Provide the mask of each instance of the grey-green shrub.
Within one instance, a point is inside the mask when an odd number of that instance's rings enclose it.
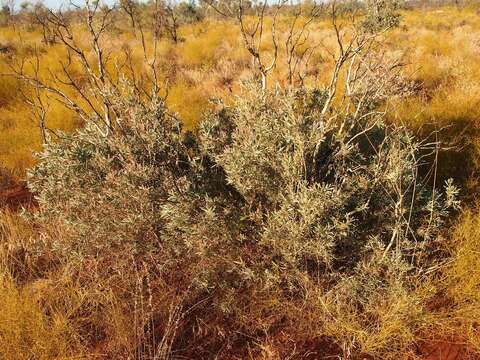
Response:
[[[402,2],[401,0],[368,0],[366,3],[366,15],[362,23],[365,29],[371,32],[379,32],[389,28],[395,27],[399,25],[401,16],[398,12],[401,6]]]
[[[322,110],[326,96],[323,90],[276,90],[264,92],[254,86],[247,86],[232,106],[218,105],[218,109],[206,115],[197,135],[182,132],[179,122],[158,102],[147,108],[134,101],[118,101],[118,107],[123,115],[117,128],[106,138],[97,127],[88,125],[83,129],[49,144],[39,156],[41,163],[29,174],[29,184],[38,197],[40,205],[38,219],[63,223],[69,230],[69,239],[57,239],[55,246],[63,256],[84,259],[115,256],[147,262],[157,278],[186,293],[185,304],[207,303],[207,307],[197,311],[195,316],[223,327],[230,342],[245,336],[244,341],[259,342],[282,321],[267,328],[257,328],[245,312],[256,297],[287,297],[292,303],[307,301],[306,282],[319,294],[318,303],[310,304],[320,321],[310,324],[312,333],[328,336],[351,353],[363,351],[367,336],[388,327],[390,318],[381,316],[380,299],[409,299],[404,295],[414,290],[411,279],[426,266],[423,247],[441,231],[442,220],[451,208],[457,207],[456,190],[449,182],[445,191],[435,190],[418,175],[419,166],[432,157],[425,156],[432,148],[415,139],[406,128],[386,123],[382,115],[363,104],[355,114],[334,109],[325,114]],[[412,301],[396,313],[396,320],[413,332],[421,320],[410,310],[420,305],[413,296]],[[201,357],[209,357],[200,351],[222,345],[223,337],[191,338]],[[376,356],[392,346],[398,349],[404,344],[401,333],[389,333],[389,339],[371,351]],[[364,328],[363,337],[358,334],[358,327]]]

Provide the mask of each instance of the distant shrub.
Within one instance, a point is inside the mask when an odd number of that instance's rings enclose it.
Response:
[[[11,10],[9,6],[7,5],[2,5],[0,11],[0,26],[4,26],[8,25],[9,21],[11,17]]]
[[[400,22],[400,14],[396,11],[400,9],[401,2],[397,0],[368,0],[366,6],[366,16],[363,22],[363,26],[368,30],[374,32],[380,31],[384,29],[398,26]]]
[[[197,22],[203,20],[205,16],[204,10],[193,1],[182,1],[177,5],[175,9],[177,12],[182,22],[182,23],[189,24]]]

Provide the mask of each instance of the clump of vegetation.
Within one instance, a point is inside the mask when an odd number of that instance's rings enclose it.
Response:
[[[257,297],[273,299],[287,298],[292,305],[307,300],[306,286],[315,293],[318,305],[313,305],[316,318],[308,337],[317,332],[329,337],[333,343],[351,353],[392,354],[392,346],[401,352],[412,345],[413,334],[421,319],[421,300],[407,296],[414,290],[411,279],[432,263],[425,259],[423,250],[438,233],[448,209],[456,207],[456,189],[448,182],[445,194],[433,193],[418,175],[418,159],[423,148],[404,128],[385,123],[382,114],[370,111],[370,105],[361,100],[353,113],[341,114],[334,106],[324,112],[328,92],[321,90],[296,90],[263,92],[254,86],[239,97],[233,106],[221,106],[203,121],[198,137],[182,133],[180,123],[159,103],[146,108],[136,102],[118,102],[117,113],[124,111],[123,120],[108,137],[96,126],[89,126],[46,146],[40,157],[40,164],[29,173],[29,184],[38,197],[40,211],[35,215],[40,223],[60,223],[65,229],[62,239],[48,241],[60,258],[79,264],[104,263],[115,257],[115,262],[97,272],[100,279],[108,279],[116,272],[122,273],[140,264],[148,271],[150,292],[154,284],[163,283],[184,290],[182,309],[202,323],[214,322],[231,342],[241,341],[254,348],[254,342],[266,340],[281,324],[278,319],[261,328],[253,322],[264,323],[266,315],[249,313]],[[221,337],[195,337],[189,341],[197,349],[220,351]],[[147,331],[149,321],[156,327],[169,325],[167,319],[157,318],[157,308],[152,305],[151,312],[134,332]],[[186,320],[171,341],[172,350],[178,351],[193,326]],[[399,304],[390,311],[382,305],[387,298]],[[133,314],[135,297],[127,301]],[[294,322],[293,314],[285,312],[284,317]],[[275,309],[265,304],[263,310],[267,313]],[[233,330],[242,328],[241,336]]]
[[[45,360],[60,357],[78,356],[82,354],[82,348],[75,332],[68,319],[68,314],[57,312],[52,308],[53,315],[47,316],[44,310],[39,306],[38,301],[29,289],[18,289],[12,279],[2,273],[0,277],[0,294],[2,301],[0,308],[0,343],[2,347],[1,354],[5,359],[40,359]]]
[[[391,28],[399,25],[400,21],[400,15],[397,10],[400,8],[400,2],[396,0],[369,0],[366,4],[366,14],[365,18],[363,22],[363,26],[370,31],[374,32],[385,29]]]
[[[454,241],[452,260],[452,264],[445,270],[446,291],[453,304],[451,308],[442,309],[443,312],[456,314],[452,318],[451,323],[447,323],[447,327],[452,327],[462,329],[459,333],[453,335],[471,344],[475,352],[480,349],[478,322],[480,307],[480,267],[478,254],[479,238],[479,218],[478,211],[474,210],[468,210],[462,216],[454,231],[453,237]]]

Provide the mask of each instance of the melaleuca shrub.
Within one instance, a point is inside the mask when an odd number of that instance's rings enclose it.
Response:
[[[182,132],[179,122],[160,104],[144,107],[135,102],[119,101],[120,120],[116,129],[107,135],[93,124],[49,144],[39,156],[39,165],[29,174],[29,185],[39,199],[38,220],[62,223],[67,230],[65,238],[53,239],[53,246],[66,256],[84,259],[104,259],[107,274],[116,271],[122,279],[140,263],[147,263],[145,271],[151,282],[182,295],[182,306],[211,332],[209,336],[192,337],[192,321],[185,321],[184,336],[171,345],[179,349],[195,347],[197,357],[208,358],[213,348],[222,349],[225,340],[260,341],[271,329],[281,327],[293,314],[281,314],[266,327],[263,317],[274,310],[268,306],[286,298],[293,304],[307,302],[306,283],[321,297],[313,305],[316,321],[308,324],[313,334],[325,334],[342,345],[346,338],[352,351],[362,350],[358,329],[365,326],[369,334],[390,324],[380,308],[382,297],[393,301],[397,293],[403,300],[412,288],[408,279],[429,264],[425,252],[430,240],[437,237],[450,208],[458,206],[455,187],[449,182],[444,192],[434,188],[419,176],[419,167],[429,160],[430,148],[417,140],[403,127],[390,124],[363,98],[348,111],[334,108],[323,112],[327,96],[323,90],[275,90],[266,92],[248,85],[231,106],[220,104],[216,110],[206,114],[196,136]],[[398,311],[402,326],[413,327],[407,304]],[[144,321],[150,324],[162,308],[159,304]],[[390,333],[392,338],[380,348],[399,343],[399,334]],[[337,333],[325,324],[338,320]],[[125,259],[126,267],[117,266],[111,262]],[[338,310],[345,306],[350,310],[343,315]],[[258,311],[253,304],[262,304]]]
[[[167,325],[175,295],[170,294],[172,282],[178,286],[174,292],[180,293],[185,285],[179,279],[188,278],[188,266],[173,281],[167,269],[177,267],[181,259],[175,258],[185,252],[176,238],[163,236],[167,225],[163,217],[164,208],[177,191],[186,191],[191,183],[189,156],[195,153],[195,143],[182,131],[180,122],[166,110],[162,102],[153,103],[146,107],[134,99],[113,99],[119,123],[107,133],[105,128],[92,122],[71,134],[64,134],[48,143],[38,156],[39,164],[28,173],[28,185],[38,198],[39,209],[32,214],[37,224],[56,225],[61,232],[43,232],[43,248],[39,246],[38,253],[47,252],[55,254],[58,263],[63,265],[63,271],[84,289],[86,294],[78,311],[84,314],[83,338],[111,337],[116,324],[103,320],[108,309],[119,306],[127,319],[131,319],[132,326],[125,338],[112,338],[114,346],[108,354],[114,358],[128,358],[141,353],[155,353],[156,344],[152,344],[153,316],[156,318],[154,326],[160,329]],[[152,298],[153,293],[162,294],[162,302]]]
[[[386,256],[411,256],[413,244],[418,248],[424,240],[436,236],[446,207],[455,206],[454,194],[447,199],[441,193],[432,198],[431,188],[418,177],[418,157],[423,148],[405,128],[386,123],[380,113],[371,112],[366,106],[364,114],[334,116],[322,114],[324,95],[319,91],[295,91],[251,94],[238,98],[234,107],[220,110],[201,126],[201,143],[205,151],[225,172],[228,183],[239,192],[258,220],[256,229],[257,243],[267,248],[277,266],[300,268],[306,271],[312,268],[350,270],[371,238],[378,238],[385,246]],[[449,194],[455,193],[454,187],[448,183]]]
[[[225,172],[226,182],[241,195],[249,226],[238,239],[251,244],[248,253],[237,249],[237,263],[247,267],[237,271],[244,275],[244,283],[257,281],[265,290],[286,292],[294,299],[306,299],[305,277],[317,284],[316,291],[322,293],[315,312],[320,313],[323,324],[311,325],[352,353],[366,351],[382,357],[390,347],[393,355],[411,343],[416,326],[420,324],[419,296],[414,295],[416,275],[431,265],[426,248],[431,240],[439,236],[446,216],[450,210],[458,207],[457,190],[450,181],[441,189],[433,189],[430,183],[419,175],[419,167],[433,161],[431,144],[426,146],[403,127],[386,122],[382,113],[373,111],[368,101],[352,105],[353,112],[333,108],[323,113],[326,94],[320,90],[279,90],[264,92],[254,88],[237,98],[234,106],[223,106],[207,118],[200,128],[200,142],[203,153]],[[385,308],[397,305],[396,310],[384,315]],[[374,346],[368,342],[374,338],[380,341]],[[404,326],[405,331],[396,331]]]
[[[69,252],[84,254],[93,254],[110,249],[121,251],[127,249],[137,252],[146,251],[158,240],[158,231],[161,224],[161,209],[172,190],[182,185],[176,183],[186,170],[188,161],[188,142],[181,130],[180,123],[173,117],[167,114],[162,104],[155,104],[147,109],[137,104],[125,102],[122,106],[122,119],[115,130],[106,136],[100,127],[92,123],[72,134],[62,134],[59,140],[50,142],[38,156],[39,164],[29,174],[29,187],[36,194],[40,208],[37,218],[61,220],[71,229],[72,237],[68,246],[59,242],[58,246],[66,246]]]
[[[362,24],[366,30],[373,33],[382,31],[386,29],[398,26],[400,22],[400,15],[398,11],[401,5],[401,1],[395,0],[369,0],[366,4],[366,14]]]

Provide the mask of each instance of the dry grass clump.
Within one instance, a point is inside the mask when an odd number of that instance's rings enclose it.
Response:
[[[171,109],[177,113],[179,117],[183,119],[183,123],[186,129],[194,130],[201,117],[203,112],[208,108],[208,100],[209,102],[208,93],[202,87],[198,86],[192,88],[192,84],[185,81],[177,81],[169,90],[167,99],[167,103]],[[187,102],[186,95],[188,92],[188,100]]]
[[[239,36],[236,28],[227,23],[209,21],[196,24],[189,31],[190,38],[181,44],[179,51],[180,57],[186,68],[193,68],[200,67],[208,71],[222,58],[230,56],[225,50],[224,43],[237,43],[237,36]]]
[[[32,295],[29,289],[18,285],[6,274],[2,272],[0,276],[0,294],[2,301],[0,308],[0,340],[2,359],[38,359],[67,358],[73,356],[82,358],[82,348],[78,343],[77,334],[69,319],[68,314],[57,312],[53,309],[49,309],[50,314],[46,316],[46,311],[39,304],[40,299]]]
[[[1,357],[7,359],[42,359],[63,358],[100,359],[105,357],[145,359],[154,358],[153,354],[168,353],[169,345],[168,333],[162,340],[163,334],[157,328],[168,327],[169,316],[176,316],[174,305],[178,303],[178,297],[173,288],[167,288],[163,282],[152,283],[151,279],[157,277],[152,263],[148,273],[146,263],[136,263],[133,258],[124,259],[132,254],[112,253],[107,258],[82,258],[81,262],[76,255],[63,252],[66,245],[61,242],[71,236],[64,226],[54,226],[26,220],[18,214],[3,209],[0,215],[0,247],[1,269],[0,294],[2,298],[0,321]],[[171,323],[172,331],[176,324]],[[151,319],[154,311],[156,318]],[[152,293],[157,294],[153,300]]]
[[[478,326],[478,322],[480,319],[480,259],[478,250],[479,248],[480,236],[479,232],[480,226],[480,219],[477,210],[468,210],[462,216],[453,233],[452,258],[452,263],[445,274],[445,280],[447,283],[447,296],[453,300],[453,309],[446,309],[445,311],[451,311],[453,326],[458,329],[456,335],[469,344],[473,350],[478,352],[480,349],[480,334]]]
[[[0,308],[0,339],[2,359],[40,359],[67,358],[84,354],[81,335],[75,319],[71,318],[73,306],[65,306],[69,301],[69,297],[80,297],[81,293],[78,288],[70,288],[68,293],[61,283],[49,278],[55,267],[53,259],[44,252],[40,256],[38,252],[40,239],[38,229],[33,225],[23,219],[19,214],[3,209],[0,213],[0,294],[2,301]],[[55,298],[55,302],[49,301]]]

